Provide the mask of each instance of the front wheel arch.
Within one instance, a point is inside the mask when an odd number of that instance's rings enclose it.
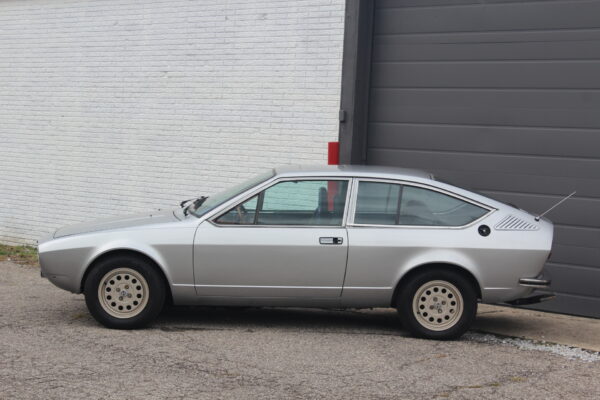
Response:
[[[479,300],[482,298],[482,292],[479,283],[473,274],[465,268],[454,264],[444,263],[428,263],[413,268],[403,275],[396,285],[390,304],[391,307],[395,307],[399,293],[403,285],[415,275],[427,270],[440,269],[445,269],[459,274],[469,280],[475,289]]]
[[[152,265],[161,276],[163,282],[164,282],[166,294],[166,301],[168,305],[173,305],[173,298],[170,285],[166,275],[163,270],[155,260],[146,254],[139,251],[128,249],[114,249],[101,254],[90,262],[85,271],[80,284],[80,293],[83,293],[86,280],[89,274],[98,263],[106,259],[118,256],[123,256],[125,255],[138,257],[143,259]]]

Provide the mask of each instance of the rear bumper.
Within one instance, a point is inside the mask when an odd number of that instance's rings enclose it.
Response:
[[[519,298],[512,300],[504,302],[511,305],[525,305],[534,304],[554,299],[555,297],[554,293],[551,292],[527,297]],[[519,285],[523,287],[538,289],[545,291],[550,287],[551,280],[547,279],[529,278],[520,278],[519,281]]]
[[[549,287],[551,283],[551,281],[546,279],[527,278],[523,278],[519,279],[519,281],[520,286],[544,289]]]

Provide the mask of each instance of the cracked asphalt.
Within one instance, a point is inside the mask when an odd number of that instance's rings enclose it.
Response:
[[[296,309],[169,308],[151,328],[135,331],[108,330],[100,326],[89,316],[82,296],[62,291],[39,277],[39,269],[0,261],[0,398],[128,398],[132,399],[171,398],[218,399],[283,398],[389,398],[408,399],[441,398],[596,399],[600,397],[600,362],[574,360],[543,351],[521,350],[516,346],[493,341],[477,340],[478,333],[469,333],[466,339],[450,342],[437,342],[411,338],[400,326],[393,310],[357,311],[335,311]]]

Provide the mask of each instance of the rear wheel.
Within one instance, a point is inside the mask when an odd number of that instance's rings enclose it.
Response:
[[[398,295],[396,306],[403,324],[411,333],[417,336],[432,339],[455,339],[461,336],[469,328],[475,317],[477,309],[477,294],[473,284],[461,274],[439,268],[422,271],[410,277],[403,284]]]
[[[162,309],[165,301],[165,287],[161,276],[153,265],[142,258],[128,255],[120,255],[100,261],[90,272],[85,282],[84,291],[87,306],[93,317],[99,322],[109,328],[124,329],[131,329],[143,327],[155,319]]]

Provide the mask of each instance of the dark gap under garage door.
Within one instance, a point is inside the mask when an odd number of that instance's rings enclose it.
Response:
[[[553,255],[545,270],[553,280],[553,290],[560,295],[556,300],[540,304],[537,308],[600,318],[600,1],[547,1],[393,0],[376,2],[374,14],[366,158],[368,164],[404,166],[424,169],[459,186],[476,189],[500,200],[512,203],[531,212],[541,212],[575,189],[578,195],[548,215],[556,226]]]

